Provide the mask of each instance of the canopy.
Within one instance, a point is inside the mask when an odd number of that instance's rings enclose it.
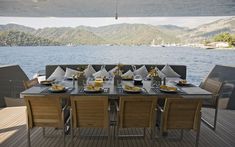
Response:
[[[158,17],[193,16],[235,16],[235,0],[0,0],[0,16],[13,17],[17,16],[20,17],[115,17],[117,12],[118,17]]]

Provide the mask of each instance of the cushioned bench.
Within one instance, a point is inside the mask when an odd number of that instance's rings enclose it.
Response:
[[[66,67],[73,69],[76,69],[80,67],[84,67],[88,65],[89,64],[71,64],[65,65],[65,64],[63,65],[46,65],[46,78],[48,78],[54,71],[57,67],[58,66],[59,66],[63,69],[66,70]],[[180,75],[182,79],[186,79],[186,66],[184,65],[170,65],[174,71],[178,73]],[[160,65],[149,64],[145,65],[148,71],[153,67],[157,66],[159,70],[160,68],[160,70],[166,65]],[[108,71],[114,68],[117,65],[111,64],[106,64],[105,67],[107,71]],[[101,69],[102,65],[100,64],[92,64],[93,68],[97,71],[99,71]],[[124,65],[123,69],[124,71],[125,72],[129,70],[129,69],[133,70],[132,67],[132,65]],[[135,65],[137,69],[144,65]]]

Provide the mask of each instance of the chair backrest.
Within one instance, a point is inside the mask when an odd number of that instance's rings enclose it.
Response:
[[[210,102],[209,103],[211,105],[215,106],[216,105],[216,101],[217,101],[221,93],[221,88],[222,90],[223,83],[217,80],[211,79],[212,78],[207,78],[200,87],[212,93],[213,96]],[[208,103],[207,101],[203,101],[206,103],[204,104],[205,106],[208,105]]]
[[[24,98],[27,109],[27,113],[28,123],[29,128],[38,127],[50,127],[61,128],[63,127],[62,112],[62,106],[61,98],[57,96],[25,96]]]
[[[39,83],[37,78],[35,78],[27,81],[23,81],[23,82],[25,89],[28,89],[34,86]]]
[[[108,104],[108,97],[106,96],[71,96],[70,98],[72,110],[72,123],[74,128],[79,128],[77,127],[86,128],[108,128],[109,126]]]
[[[214,94],[215,95],[219,94],[222,87],[222,85],[223,83],[217,80],[216,80],[209,78],[208,79],[207,78],[201,86],[201,88],[202,88]]]
[[[153,126],[155,121],[154,122],[155,116],[155,110],[157,101],[157,97],[155,96],[121,96],[120,99],[119,104],[119,108],[120,110],[118,124],[120,128],[149,128]]]
[[[201,119],[200,116],[201,111],[202,101],[201,99],[195,99],[177,98],[166,98],[165,104],[164,107],[164,112],[162,116],[161,128],[165,131],[169,129],[192,129],[196,131],[198,129],[200,120]]]

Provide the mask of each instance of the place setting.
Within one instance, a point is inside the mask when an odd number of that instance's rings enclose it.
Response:
[[[84,81],[82,88],[79,91],[79,93],[93,94],[100,93],[104,93],[108,94],[109,92],[109,88],[104,88],[104,79],[102,78],[95,78],[95,80],[93,81]]]
[[[74,91],[74,87],[68,87],[63,85],[62,83],[58,82],[52,82],[52,83],[45,85],[48,87],[44,89],[41,93],[70,93],[73,89]]]
[[[151,86],[151,90],[155,92],[156,93],[166,93],[171,94],[182,93],[182,91],[177,87],[173,85],[170,84],[166,85],[168,84],[164,85],[157,85],[156,87],[156,85],[152,87]]]
[[[125,85],[121,85],[117,87],[117,92],[123,94],[123,93],[126,94],[146,94],[148,93],[146,89],[141,86],[137,86],[130,84],[123,84]]]
[[[55,81],[55,79],[51,80],[46,80],[40,81],[40,85],[47,86],[51,86]]]
[[[190,84],[187,80],[181,79],[183,80],[172,81],[176,86],[181,87],[195,87],[195,84],[194,86],[191,82]]]

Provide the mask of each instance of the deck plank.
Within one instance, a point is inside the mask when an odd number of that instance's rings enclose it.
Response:
[[[25,111],[25,107],[9,107],[0,109],[0,147],[23,147],[27,146],[26,117]],[[218,119],[217,128],[215,132],[210,129],[202,123],[201,128],[201,132],[199,146],[204,147],[219,147],[224,146],[229,147],[233,147],[235,143],[235,110],[220,110],[218,114]],[[90,147],[109,147],[107,137],[103,137],[103,135],[106,135],[106,131],[101,129],[82,129],[81,134],[84,135],[94,135],[99,137],[88,137],[79,138],[77,135],[74,139],[75,146]],[[62,137],[51,138],[43,137],[41,128],[36,128],[31,131],[31,142],[33,147],[47,146],[48,147],[62,147]],[[176,141],[168,140],[163,138],[155,140],[155,146],[168,147],[193,147],[195,142],[195,133],[190,131],[185,131],[184,135],[184,139],[181,141]],[[149,142],[150,130],[146,130],[146,138],[138,138],[134,137],[122,139],[119,139],[119,147],[146,147],[151,146],[151,142]],[[46,135],[61,135],[61,130],[57,130],[52,128],[46,128]],[[136,133],[140,134],[144,132],[140,129],[129,129],[125,130],[120,130],[120,132],[128,134]],[[203,110],[203,115],[211,120],[213,115],[213,111],[207,110]],[[71,137],[66,135],[66,145],[67,147],[71,146]],[[179,132],[175,131],[170,132],[170,136],[179,136]],[[113,134],[113,126],[110,133]]]

